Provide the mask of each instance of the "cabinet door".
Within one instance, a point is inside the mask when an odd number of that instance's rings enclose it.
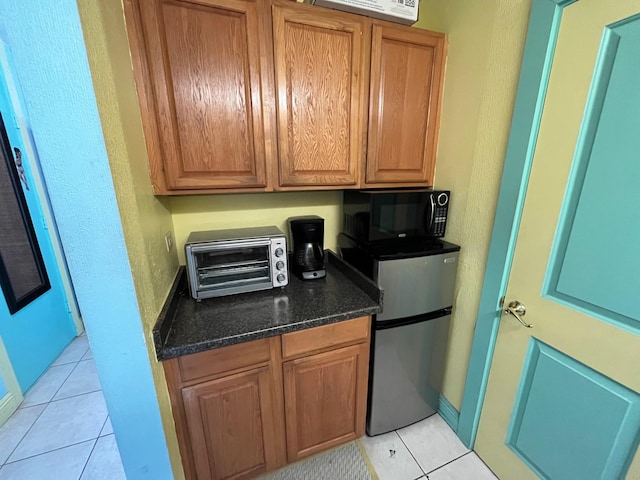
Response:
[[[363,75],[365,50],[363,38],[364,30],[362,20],[356,16],[295,3],[291,5],[273,5],[273,16],[275,75],[277,103],[277,122],[279,149],[279,183],[281,187],[294,186],[344,186],[357,184],[362,154],[362,108],[366,100]]]
[[[445,56],[446,36],[442,34],[410,28],[385,25],[373,25],[372,38],[368,146],[365,181],[369,184],[396,184],[433,185],[437,137]]]
[[[285,406],[288,458],[291,462],[334,446],[358,438],[364,434],[365,424],[369,350],[369,344],[361,344],[314,355],[284,363]]]
[[[157,137],[158,145],[148,142],[152,174],[156,193],[176,193],[181,190],[198,189],[243,189],[266,186],[264,133],[261,91],[260,36],[257,2],[240,0],[202,0],[195,2],[180,0],[138,0],[148,79],[151,85],[148,109],[143,108],[143,122],[147,136]]]
[[[206,382],[182,389],[182,394],[197,477],[200,480],[219,480],[231,478],[250,478],[273,467],[272,462],[276,455],[274,451],[279,442],[272,437],[276,431],[271,412],[278,406],[273,405],[272,396],[273,385],[270,379],[269,367],[265,366],[245,372]]]

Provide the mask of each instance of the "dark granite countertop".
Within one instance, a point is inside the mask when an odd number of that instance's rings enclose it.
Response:
[[[287,287],[207,299],[197,302],[189,295],[185,267],[180,267],[172,288],[153,330],[157,359],[162,360],[244,342],[323,325],[381,312],[382,293],[372,281],[346,263],[331,251],[325,251],[327,276],[322,279],[303,281],[293,274],[290,275],[290,283]]]

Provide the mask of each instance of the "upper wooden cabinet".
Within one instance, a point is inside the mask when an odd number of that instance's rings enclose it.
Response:
[[[372,32],[370,96],[368,142],[365,182],[366,186],[381,184],[400,184],[433,185],[441,95],[442,91],[445,55],[445,35],[428,31],[392,26],[388,24],[374,24]]]
[[[364,80],[367,37],[364,22],[357,16],[310,6],[293,4],[275,4],[273,8],[273,35],[279,155],[279,185],[283,187],[307,185],[326,186],[357,186],[362,153],[363,106],[367,97]]]
[[[191,190],[265,188],[267,184],[261,79],[262,68],[260,47],[262,30],[256,2],[240,0],[202,0],[195,2],[180,0],[140,0],[128,5],[129,17],[135,18],[130,27],[134,63],[155,192],[159,194],[187,193]]]
[[[445,35],[338,11],[284,0],[124,0],[133,64],[155,194],[220,193],[283,190],[308,190],[433,185],[433,179],[446,47]]]

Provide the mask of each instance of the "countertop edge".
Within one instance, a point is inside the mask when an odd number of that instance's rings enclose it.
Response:
[[[298,322],[266,329],[251,331],[241,334],[206,340],[178,346],[166,346],[167,339],[172,329],[180,296],[185,289],[187,282],[184,266],[179,266],[172,286],[168,294],[162,309],[152,331],[157,360],[162,361],[232,345],[270,337],[330,324],[365,316],[373,315],[382,312],[383,293],[374,282],[339,257],[332,250],[326,250],[326,260],[376,304],[354,310],[347,310],[334,315],[315,318],[305,319]]]
[[[161,361],[202,352],[214,349],[271,337],[335,323],[348,320],[379,313],[380,307],[370,307],[372,308],[346,312],[343,314],[334,316],[302,321],[297,323],[265,330],[261,330],[231,337],[225,337],[200,343],[184,346],[164,348],[157,358]]]

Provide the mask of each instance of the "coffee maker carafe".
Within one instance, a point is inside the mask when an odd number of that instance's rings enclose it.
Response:
[[[294,273],[304,280],[316,279],[325,277],[323,241],[324,235],[324,219],[318,216],[312,215],[308,216],[292,217],[288,219],[290,234],[290,238],[293,245],[293,253],[292,266]]]

